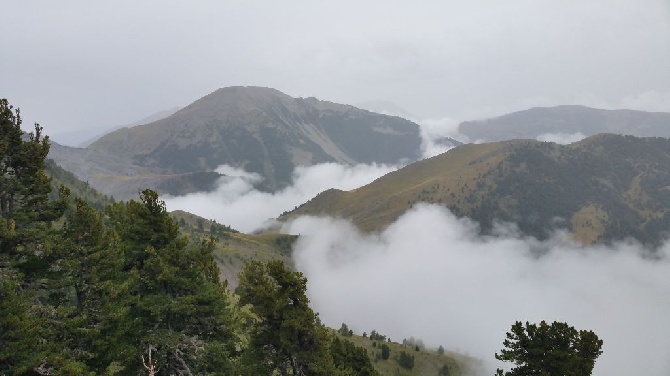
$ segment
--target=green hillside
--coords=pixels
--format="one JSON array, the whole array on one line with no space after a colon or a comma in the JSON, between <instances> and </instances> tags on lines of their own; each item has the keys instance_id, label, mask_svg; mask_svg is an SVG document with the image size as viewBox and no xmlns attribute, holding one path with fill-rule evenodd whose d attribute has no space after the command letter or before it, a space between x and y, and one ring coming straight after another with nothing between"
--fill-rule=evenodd
<instances>
[{"instance_id":1,"label":"green hillside","mask_svg":"<svg viewBox=\"0 0 670 376\"><path fill-rule=\"evenodd\" d=\"M192 242L198 242L211 236L217 240L213 255L219 267L221 279L226 280L230 289L234 290L238 283L238 274L248 262L254 260L264 262L272 260L282 260L289 268L294 269L291 257L291 246L298 236L282 234L275 232L256 234L249 234L241 233L223 224L218 223L181 210L176 210L169 214L179 224L182 232L190 238Z\"/></svg>"},{"instance_id":2,"label":"green hillside","mask_svg":"<svg viewBox=\"0 0 670 376\"><path fill-rule=\"evenodd\" d=\"M543 239L547 237L552 229L567 229L583 244L598 243L633 237L647 244L655 245L663 239L670 223L670 140L663 138L642 138L601 134L571 145L564 146L552 143L523 140L483 144L471 144L460 146L442 155L418 162L385 176L366 186L349 192L328 190L282 218L286 219L303 214L327 214L350 219L363 230L379 230L387 226L416 203L426 202L445 206L458 216L467 216L479 222L484 232L489 231L497 220L514 222L523 233Z\"/></svg>"},{"instance_id":3,"label":"green hillside","mask_svg":"<svg viewBox=\"0 0 670 376\"><path fill-rule=\"evenodd\" d=\"M276 233L266 233L257 235L241 233L229 227L184 211L175 211L170 213L171 217L180 225L181 232L188 236L193 245L211 236L217 239L213 255L219 267L221 279L227 281L230 288L234 290L237 285L239 273L248 261L255 260L265 262L277 259L282 260L287 266L292 267L291 254L291 245L295 240L295 236ZM114 198L110 197L99 192L87 183L79 180L71 173L61 168L51 160L46 160L46 173L52 177L52 188L51 199L55 200L58 196L58 188L62 185L68 188L71 193L71 198L80 198L98 210L102 210L114 202Z\"/></svg>"},{"instance_id":4,"label":"green hillside","mask_svg":"<svg viewBox=\"0 0 670 376\"><path fill-rule=\"evenodd\" d=\"M413 376L425 375L448 376L461 376L474 374L479 361L473 358L449 351L426 348L422 345L418 346L408 341L391 341L387 339L371 338L369 334L361 335L344 335L337 333L339 337L347 340L365 349L372 360L374 368L382 375L390 375ZM400 356L413 359L409 364L403 362ZM389 355L384 355L387 350Z\"/></svg>"},{"instance_id":5,"label":"green hillside","mask_svg":"<svg viewBox=\"0 0 670 376\"><path fill-rule=\"evenodd\" d=\"M71 192L72 196L80 198L96 209L101 210L108 205L114 202L114 198L101 193L87 183L78 179L70 172L65 170L59 166L52 160L45 160L46 166L45 171L52 179L52 185L53 189L49 199L55 200L58 196L58 188L62 185L68 188Z\"/></svg>"}]
</instances>

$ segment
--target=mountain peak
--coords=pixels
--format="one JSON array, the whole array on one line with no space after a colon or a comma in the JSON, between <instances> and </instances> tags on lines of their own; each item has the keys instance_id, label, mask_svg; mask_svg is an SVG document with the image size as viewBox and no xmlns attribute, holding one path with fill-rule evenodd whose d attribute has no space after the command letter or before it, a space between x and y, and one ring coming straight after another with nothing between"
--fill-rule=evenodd
<instances>
[{"instance_id":1,"label":"mountain peak","mask_svg":"<svg viewBox=\"0 0 670 376\"><path fill-rule=\"evenodd\" d=\"M237 113L249 111L265 107L271 103L283 103L287 104L294 100L293 98L273 88L249 86L232 86L218 89L211 93L197 100L177 113L180 114L207 111L213 111L215 116L228 112L233 111Z\"/></svg>"},{"instance_id":2,"label":"mountain peak","mask_svg":"<svg viewBox=\"0 0 670 376\"><path fill-rule=\"evenodd\" d=\"M373 113L347 105L333 103L312 98L294 98L273 88L236 86L221 88L201 98L169 117L152 123L113 132L95 142L91 148L129 155L135 164L169 173L181 173L212 170L223 163L265 176L268 189L277 189L291 182L293 167L327 162L352 163L396 163L400 160L416 160L420 144L419 126L407 120Z\"/></svg>"}]
</instances>

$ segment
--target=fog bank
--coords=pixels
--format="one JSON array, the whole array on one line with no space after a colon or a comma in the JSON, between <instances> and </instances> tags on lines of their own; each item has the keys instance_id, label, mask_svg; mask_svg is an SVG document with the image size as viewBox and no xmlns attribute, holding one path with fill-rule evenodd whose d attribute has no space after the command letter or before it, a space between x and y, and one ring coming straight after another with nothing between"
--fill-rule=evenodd
<instances>
[{"instance_id":1,"label":"fog bank","mask_svg":"<svg viewBox=\"0 0 670 376\"><path fill-rule=\"evenodd\" d=\"M295 265L308 277L308 292L312 305L327 325L337 328L343 321L358 334L375 329L398 342L411 336L422 338L426 345L460 351L484 359L492 370L499 365L492 355L501 349L505 335L514 321L564 321L578 329L592 330L604 341L603 354L596 363L594 375L667 375L670 370L670 295L670 264L667 257L670 247L663 246L653 261L638 243L620 243L610 248L603 246L580 247L570 242L565 234L558 233L552 239L543 242L518 236L508 228L501 227L497 237L480 237L476 224L466 219L458 219L445 209L437 206L419 205L404 215L379 235L362 235L348 222L326 218L303 217L285 225L284 231L301 235L294 249Z\"/></svg>"},{"instance_id":2,"label":"fog bank","mask_svg":"<svg viewBox=\"0 0 670 376\"><path fill-rule=\"evenodd\" d=\"M347 166L334 163L325 163L308 167L297 167L293 174L293 184L279 192L271 193L256 190L253 185L263 179L258 175L224 165L219 167L217 171L227 175L219 180L217 188L211 192L201 192L175 197L168 196L164 198L168 210L184 210L208 219L213 219L222 224L228 225L237 230L249 233L268 225L268 220L279 216L282 212L290 210L312 198L322 191L332 188L350 190L369 183L387 173L396 170L396 166L377 164L361 164L354 166Z\"/></svg>"}]
</instances>

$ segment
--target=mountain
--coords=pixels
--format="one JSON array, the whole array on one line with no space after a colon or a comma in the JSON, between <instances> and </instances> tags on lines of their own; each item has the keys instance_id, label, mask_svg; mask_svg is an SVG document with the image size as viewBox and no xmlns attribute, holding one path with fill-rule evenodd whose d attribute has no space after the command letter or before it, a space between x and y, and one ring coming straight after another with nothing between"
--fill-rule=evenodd
<instances>
[{"instance_id":1,"label":"mountain","mask_svg":"<svg viewBox=\"0 0 670 376\"><path fill-rule=\"evenodd\" d=\"M90 205L98 210L102 210L113 202L112 198L99 192L87 183L77 179L75 175L59 166L52 160L46 160L46 165L45 170L46 174L52 178L52 191L50 195L50 200L56 200L59 196L58 190L61 185L67 187L70 191L71 197L76 197L82 199Z\"/></svg>"},{"instance_id":2,"label":"mountain","mask_svg":"<svg viewBox=\"0 0 670 376\"><path fill-rule=\"evenodd\" d=\"M102 137L90 145L89 149L104 153L126 156L135 165L164 173L175 174L214 170L218 165L226 164L260 174L265 178L264 188L274 190L290 184L294 166L331 162L350 164L363 163L395 163L419 158L421 138L418 125L402 118L377 114L351 106L332 103L311 98L294 98L273 89L258 87L230 87L217 90L164 119L130 128L120 129Z\"/></svg>"},{"instance_id":3,"label":"mountain","mask_svg":"<svg viewBox=\"0 0 670 376\"><path fill-rule=\"evenodd\" d=\"M198 171L172 174L133 164L131 159L121 154L84 148L76 148L64 146L52 141L48 157L57 165L70 172L79 179L104 194L119 200L137 199L139 192L146 188L151 188L163 194L179 195L197 191L209 191L215 188L217 180L223 175L213 171Z\"/></svg>"},{"instance_id":4,"label":"mountain","mask_svg":"<svg viewBox=\"0 0 670 376\"><path fill-rule=\"evenodd\" d=\"M177 210L170 213L171 217L178 222L182 233L187 236L192 243L197 244L202 240L213 237L218 239L213 254L219 268L221 280L227 281L229 289L234 290L238 283L238 275L249 261L254 260L265 262L277 259L282 260L289 268L293 267L291 256L291 246L298 236L270 232L259 234L245 234L237 231L224 224L220 224L215 221L206 219L187 212ZM63 169L52 160L46 160L45 173L52 178L52 185L53 189L50 195L50 199L55 200L59 197L58 188L62 185L70 189L70 199L80 198L96 209L101 211L114 202L112 198L101 193L87 183L80 180L72 173ZM131 199L138 200L136 193Z\"/></svg>"},{"instance_id":5,"label":"mountain","mask_svg":"<svg viewBox=\"0 0 670 376\"><path fill-rule=\"evenodd\" d=\"M566 229L584 244L598 243L633 237L647 244L656 245L664 238L670 228L670 140L665 138L640 138L607 134L599 134L570 145L525 140L463 145L441 155L414 163L378 179L369 185L347 192L331 189L320 194L290 213L281 216L284 220L303 214L317 215L322 214L347 218L364 230L373 231L383 229L416 203L425 202L446 206L456 215L469 217L479 222L483 232L490 232L496 221L514 222L522 233L544 239L555 229Z\"/></svg>"},{"instance_id":6,"label":"mountain","mask_svg":"<svg viewBox=\"0 0 670 376\"><path fill-rule=\"evenodd\" d=\"M459 132L471 140L496 141L515 139L534 139L547 134L567 135L579 133L589 136L601 133L609 133L631 135L642 137L670 137L670 113L650 112L627 110L609 110L597 109L581 106L566 105L554 107L539 107L513 113L490 119L462 122L459 126Z\"/></svg>"}]
</instances>

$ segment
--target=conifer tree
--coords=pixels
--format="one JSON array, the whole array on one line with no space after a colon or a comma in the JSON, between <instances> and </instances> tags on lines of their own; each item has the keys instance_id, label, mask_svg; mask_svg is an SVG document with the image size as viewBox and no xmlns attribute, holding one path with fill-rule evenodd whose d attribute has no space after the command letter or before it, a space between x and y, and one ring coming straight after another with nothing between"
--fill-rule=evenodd
<instances>
[{"instance_id":1,"label":"conifer tree","mask_svg":"<svg viewBox=\"0 0 670 376\"><path fill-rule=\"evenodd\" d=\"M578 331L566 323L560 322L547 323L543 320L539 325L526 322L524 326L520 321L513 324L510 332L506 333L506 338L503 343L505 347L500 353L495 354L496 359L512 363L516 366L509 371L497 370L496 375L501 376L530 375L565 376L590 376L596 360L602 353L601 349L603 342L591 331Z\"/></svg>"},{"instance_id":2,"label":"conifer tree","mask_svg":"<svg viewBox=\"0 0 670 376\"><path fill-rule=\"evenodd\" d=\"M111 220L121 237L126 271L134 276L130 292L138 300L128 313L135 330L135 343L138 355L133 366L138 370L142 366L139 356L148 346L156 350L152 355L156 363L157 375L180 374L229 374L232 369L231 358L235 352L233 316L230 312L231 304L224 284L219 281L218 269L212 256L214 239L205 240L196 246L189 246L188 239L179 235L178 225L167 213L164 202L159 200L156 191L145 190L140 194L141 202L132 201L113 205L108 211Z\"/></svg>"},{"instance_id":3,"label":"conifer tree","mask_svg":"<svg viewBox=\"0 0 670 376\"><path fill-rule=\"evenodd\" d=\"M67 207L68 190L61 188L60 197L57 201L49 201L49 195L52 189L51 180L45 173L45 159L49 150L48 137L42 137L42 129L37 123L33 131L25 139L21 127L22 123L19 110L14 110L5 99L0 99L0 282L1 288L0 311L11 312L0 316L0 347L10 350L1 355L5 364L15 364L9 374L22 374L25 370L40 371L59 369L60 374L67 374L67 369L85 372L87 368L72 358L66 349L58 345L61 326L65 324L64 311L52 304L54 298L63 294L62 290L54 287L53 265L55 250L58 244L52 222L62 216ZM29 356L19 350L26 341L33 344Z\"/></svg>"},{"instance_id":4,"label":"conifer tree","mask_svg":"<svg viewBox=\"0 0 670 376\"><path fill-rule=\"evenodd\" d=\"M276 371L281 375L331 375L335 373L332 358L328 352L329 344L328 335L323 327L317 324L317 316L308 305L309 301L305 294L306 288L306 280L301 273L286 270L282 262L275 260L265 264L255 261L248 263L240 275L240 282L237 290L241 304L249 304L253 313L258 317L259 321L251 330L247 365L253 365L255 369L246 371L256 374L271 374Z\"/></svg>"}]
</instances>

